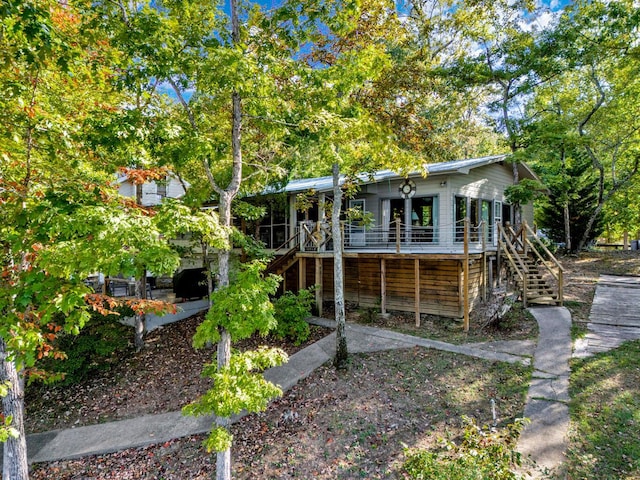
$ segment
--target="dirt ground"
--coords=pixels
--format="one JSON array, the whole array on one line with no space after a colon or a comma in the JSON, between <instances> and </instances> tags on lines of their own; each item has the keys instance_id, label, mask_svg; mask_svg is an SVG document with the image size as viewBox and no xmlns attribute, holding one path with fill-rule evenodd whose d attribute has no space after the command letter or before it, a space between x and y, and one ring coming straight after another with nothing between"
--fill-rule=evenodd
<instances>
[{"instance_id":1,"label":"dirt ground","mask_svg":"<svg viewBox=\"0 0 640 480\"><path fill-rule=\"evenodd\" d=\"M484 362L455 355L416 348L407 350L352 356L350 368L345 372L337 372L330 366L322 367L275 402L264 413L247 417L234 426L233 468L236 479L337 478L404 478L400 466L404 457L404 448L437 444L440 438L455 438L460 432L461 415L473 416L481 423L491 421L490 399L495 399L499 410L499 423L509 422L521 413L528 380L528 369ZM145 351L125 359L109 372L77 386L61 388L32 389L27 398L27 430L33 432L101 422L143 414L177 410L207 388L207 382L199 377L200 366L211 359L211 351L194 351L190 345L196 319L159 329L150 336ZM215 469L215 456L208 455L201 446L202 436L196 436L111 454L33 466L32 479L210 479ZM640 275L640 256L635 252L611 252L561 258L565 271L565 302L577 323L586 321L599 273ZM455 342L497 339L529 338L536 333L534 322L526 318L506 330L472 331L471 336L463 335L455 322L424 318L419 334ZM372 320L368 313L356 310L351 311L352 318L410 333L415 327L413 317L399 315L383 320ZM313 341L329 332L315 328ZM290 345L283 345L291 354L295 349Z\"/></svg>"}]
</instances>

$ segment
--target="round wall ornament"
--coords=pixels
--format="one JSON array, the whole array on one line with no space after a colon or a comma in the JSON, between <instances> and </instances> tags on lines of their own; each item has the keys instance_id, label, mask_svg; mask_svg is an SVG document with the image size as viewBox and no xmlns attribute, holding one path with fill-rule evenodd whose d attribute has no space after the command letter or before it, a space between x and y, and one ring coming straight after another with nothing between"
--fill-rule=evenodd
<instances>
[{"instance_id":1,"label":"round wall ornament","mask_svg":"<svg viewBox=\"0 0 640 480\"><path fill-rule=\"evenodd\" d=\"M416 187L414 182L413 181L409 179L405 179L405 181L401 184L399 188L402 198L410 198L414 196L416 191Z\"/></svg>"}]
</instances>

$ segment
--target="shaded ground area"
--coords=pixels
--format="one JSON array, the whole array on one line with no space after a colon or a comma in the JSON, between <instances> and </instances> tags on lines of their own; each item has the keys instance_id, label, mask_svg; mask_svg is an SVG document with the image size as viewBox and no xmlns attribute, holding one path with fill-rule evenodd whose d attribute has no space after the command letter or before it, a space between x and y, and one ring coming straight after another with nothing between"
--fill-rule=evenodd
<instances>
[{"instance_id":1,"label":"shaded ground area","mask_svg":"<svg viewBox=\"0 0 640 480\"><path fill-rule=\"evenodd\" d=\"M50 387L33 385L27 388L25 428L28 433L33 433L93 424L138 416L145 414L177 411L209 389L209 380L200 376L204 364L211 362L216 348L196 350L192 347L192 338L202 317L198 316L153 330L147 337L145 349L138 353L130 351L126 357L114 364L110 370L99 373L91 379L75 385ZM278 345L290 355L330 333L329 329L312 326L310 338L303 344L297 346L289 342L257 336L239 343L235 347L241 350L264 344Z\"/></svg>"},{"instance_id":2,"label":"shaded ground area","mask_svg":"<svg viewBox=\"0 0 640 480\"><path fill-rule=\"evenodd\" d=\"M473 416L481 423L492 422L491 399L495 399L500 422L510 421L522 412L524 397L528 385L529 369L518 365L494 363L444 352L416 348L404 350L353 355L349 371L337 372L329 366L323 367L289 391L263 414L246 417L234 426L234 479L338 478L401 478L399 467L403 459L404 445L423 446L436 444L439 437L454 438L460 434L461 415ZM33 467L32 479L77 479L84 478L109 479L145 478L184 479L210 479L216 462L200 448L201 437L191 437L158 445L72 461L56 462Z\"/></svg>"},{"instance_id":3,"label":"shaded ground area","mask_svg":"<svg viewBox=\"0 0 640 480\"><path fill-rule=\"evenodd\" d=\"M329 367L320 369L274 404L262 415L248 417L235 426L234 464L235 478L400 478L398 463L402 458L402 444L393 443L399 439L412 446L433 444L442 433L454 438L459 432L459 414L476 414L481 422L487 421L488 408L496 375L474 368L505 368L510 371L499 383L529 375L510 365L492 366L486 362L441 352L418 349L354 356L351 371L338 375ZM150 347L137 362L128 361L109 375L95 379L76 389L62 389L39 404L29 403L27 415L40 430L73 425L77 420L95 423L111 414L117 418L176 409L194 397L192 387L184 387L183 379L198 378L201 365L210 359L211 352L199 352L200 358L187 353L166 354L177 348L178 352L189 352L191 333L166 327L151 335ZM130 449L120 453L34 467L33 478L100 479L131 478L200 479L211 478L215 462L200 447L201 437L190 437L144 448ZM616 252L565 258L566 278L565 297L577 323L587 319L599 273L640 274L640 259L636 252ZM383 320L387 328L457 343L520 339L535 336L535 322L528 318L505 331L479 331L472 326L472 334L463 334L460 323L437 319L423 319L423 326L416 330L412 316L398 316ZM501 419L520 413L527 382L523 380L521 390L516 395L502 395L499 405ZM116 387L119 377L131 377L128 400L113 408L119 394ZM455 397L475 389L482 400ZM421 416L431 408L445 416ZM460 378L455 373L463 370L470 373L470 377ZM483 387L470 387L476 383L489 382ZM165 364L164 357L174 358Z\"/></svg>"}]
</instances>

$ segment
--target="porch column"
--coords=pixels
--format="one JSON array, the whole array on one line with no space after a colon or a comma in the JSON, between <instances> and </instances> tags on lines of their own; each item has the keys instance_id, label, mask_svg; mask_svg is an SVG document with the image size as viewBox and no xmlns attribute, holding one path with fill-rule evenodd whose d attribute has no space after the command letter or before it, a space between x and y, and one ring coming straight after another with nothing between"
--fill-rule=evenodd
<instances>
[{"instance_id":1,"label":"porch column","mask_svg":"<svg viewBox=\"0 0 640 480\"><path fill-rule=\"evenodd\" d=\"M318 312L318 316L322 317L323 313L323 259L319 257L315 259L315 299Z\"/></svg>"},{"instance_id":2,"label":"porch column","mask_svg":"<svg viewBox=\"0 0 640 480\"><path fill-rule=\"evenodd\" d=\"M289 198L289 234L288 238L292 238L295 236L297 225L297 215L295 199L295 195L292 194ZM288 247L292 249L293 245L290 245Z\"/></svg>"}]
</instances>

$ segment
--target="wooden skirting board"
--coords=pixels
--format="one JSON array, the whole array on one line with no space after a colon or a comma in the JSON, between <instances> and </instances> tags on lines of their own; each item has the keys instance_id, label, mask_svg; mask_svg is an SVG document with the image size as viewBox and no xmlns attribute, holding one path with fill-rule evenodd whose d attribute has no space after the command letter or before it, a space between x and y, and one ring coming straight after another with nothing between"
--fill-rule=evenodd
<instances>
[{"instance_id":1,"label":"wooden skirting board","mask_svg":"<svg viewBox=\"0 0 640 480\"><path fill-rule=\"evenodd\" d=\"M464 267L464 256L444 254L408 254L370 253L344 254L345 300L366 307L379 308L382 313L393 310L415 313L418 326L422 313L460 319L465 317L464 305L469 305L469 311L487 291L487 278L494 278L486 271L493 263L486 258L495 256L495 252L483 254L469 254L466 274ZM316 299L320 309L322 301L333 300L333 256L329 254L300 253L295 271L297 282L289 280L288 284L303 288L316 285ZM468 274L468 282L463 279Z\"/></svg>"}]
</instances>

